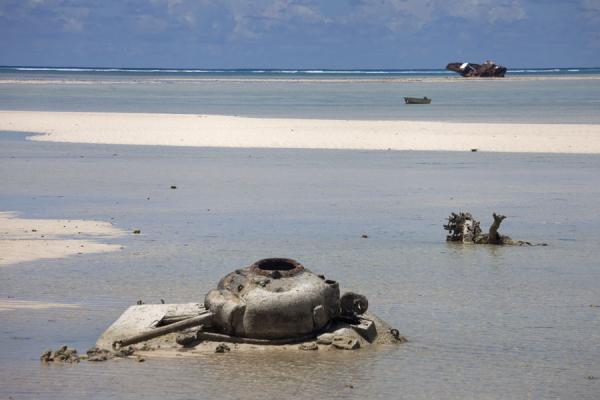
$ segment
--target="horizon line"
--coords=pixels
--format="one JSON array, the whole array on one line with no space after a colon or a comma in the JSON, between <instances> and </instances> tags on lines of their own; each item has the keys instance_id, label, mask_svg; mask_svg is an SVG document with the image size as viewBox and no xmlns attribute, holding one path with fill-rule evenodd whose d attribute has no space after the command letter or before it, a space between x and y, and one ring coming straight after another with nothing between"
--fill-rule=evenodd
<instances>
[{"instance_id":1,"label":"horizon line","mask_svg":"<svg viewBox=\"0 0 600 400\"><path fill-rule=\"evenodd\" d=\"M332 67L307 67L303 68L297 67L287 67L283 68L273 67L187 67L140 67L118 66L90 66L68 65L26 65L0 65L0 68L67 68L90 69L121 69L144 70L152 69L157 70L194 70L217 71L225 70L228 71L258 71L262 70L269 71L365 71L403 71L419 69L420 70L445 70L445 66L436 68L426 67L392 68L386 68ZM522 69L600 69L600 65L591 67L585 66L554 66L532 67L518 66L520 67L507 67L509 70Z\"/></svg>"}]
</instances>

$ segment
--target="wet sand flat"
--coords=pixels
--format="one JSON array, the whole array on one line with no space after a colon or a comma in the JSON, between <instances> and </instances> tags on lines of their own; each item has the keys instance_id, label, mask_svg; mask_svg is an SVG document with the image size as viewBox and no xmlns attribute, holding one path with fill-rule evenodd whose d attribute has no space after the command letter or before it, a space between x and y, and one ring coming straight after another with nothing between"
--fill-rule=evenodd
<instances>
[{"instance_id":1,"label":"wet sand flat","mask_svg":"<svg viewBox=\"0 0 600 400\"><path fill-rule=\"evenodd\" d=\"M146 145L208 147L385 150L467 151L473 149L498 152L566 153L600 154L600 124L477 123L411 121L376 121L238 117L232 116L131 113L9 111L0 111L0 130L42 133L31 140L80 143Z\"/></svg>"}]
</instances>

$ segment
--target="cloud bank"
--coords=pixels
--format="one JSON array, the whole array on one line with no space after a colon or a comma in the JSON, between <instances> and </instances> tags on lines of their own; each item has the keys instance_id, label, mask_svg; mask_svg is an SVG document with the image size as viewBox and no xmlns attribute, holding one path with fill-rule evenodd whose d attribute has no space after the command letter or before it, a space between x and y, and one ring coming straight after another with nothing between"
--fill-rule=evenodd
<instances>
[{"instance_id":1,"label":"cloud bank","mask_svg":"<svg viewBox=\"0 0 600 400\"><path fill-rule=\"evenodd\" d=\"M579 65L599 66L600 60L597 49L600 35L600 0L541 1L537 0L310 0L79 0L5 0L0 3L0 64L126 66L272 67L389 68L438 67L451 60L469 59L473 62L490 56L513 66Z\"/></svg>"}]
</instances>

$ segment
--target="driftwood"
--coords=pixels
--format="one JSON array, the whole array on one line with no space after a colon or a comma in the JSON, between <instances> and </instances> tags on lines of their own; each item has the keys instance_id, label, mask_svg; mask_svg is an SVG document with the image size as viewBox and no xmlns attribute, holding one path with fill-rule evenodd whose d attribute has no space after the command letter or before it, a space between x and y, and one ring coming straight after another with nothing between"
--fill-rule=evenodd
<instances>
[{"instance_id":1,"label":"driftwood","mask_svg":"<svg viewBox=\"0 0 600 400\"><path fill-rule=\"evenodd\" d=\"M528 241L514 240L508 236L499 234L499 229L502 222L506 216L493 213L493 222L490 227L487 234L482 233L480 226L480 222L474 219L470 213L464 213L452 213L448 218L448 224L444 225L444 229L450 232L445 239L450 242L456 242L480 244L501 245L521 245L538 246L536 245L546 246L545 243L534 244Z\"/></svg>"}]
</instances>

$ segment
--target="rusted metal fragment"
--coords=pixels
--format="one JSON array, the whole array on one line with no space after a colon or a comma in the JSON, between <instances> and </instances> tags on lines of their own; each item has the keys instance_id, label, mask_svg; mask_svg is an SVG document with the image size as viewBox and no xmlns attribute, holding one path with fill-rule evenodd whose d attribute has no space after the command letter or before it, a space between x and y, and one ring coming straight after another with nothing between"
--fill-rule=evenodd
<instances>
[{"instance_id":1,"label":"rusted metal fragment","mask_svg":"<svg viewBox=\"0 0 600 400\"><path fill-rule=\"evenodd\" d=\"M443 226L449 233L445 240L449 242L456 242L480 244L503 245L513 245L546 246L546 243L534 243L526 241L514 240L505 235L501 235L498 231L502 222L506 216L493 213L493 221L487 233L483 233L480 227L480 222L474 219L470 213L463 212L459 213L452 213L448 218L448 223Z\"/></svg>"}]
</instances>

